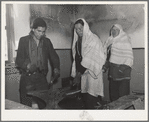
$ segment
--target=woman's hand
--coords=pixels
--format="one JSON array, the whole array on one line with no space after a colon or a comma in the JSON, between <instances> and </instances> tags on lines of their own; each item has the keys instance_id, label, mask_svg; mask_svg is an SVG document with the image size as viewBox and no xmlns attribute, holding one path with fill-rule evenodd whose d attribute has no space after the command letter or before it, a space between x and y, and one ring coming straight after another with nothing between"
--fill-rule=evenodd
<instances>
[{"instance_id":1,"label":"woman's hand","mask_svg":"<svg viewBox=\"0 0 149 122\"><path fill-rule=\"evenodd\" d=\"M76 85L78 85L81 81L81 73L79 72L78 71L73 81L73 86Z\"/></svg>"},{"instance_id":2,"label":"woman's hand","mask_svg":"<svg viewBox=\"0 0 149 122\"><path fill-rule=\"evenodd\" d=\"M105 73L107 69L106 68L104 65L102 68L102 72Z\"/></svg>"}]
</instances>

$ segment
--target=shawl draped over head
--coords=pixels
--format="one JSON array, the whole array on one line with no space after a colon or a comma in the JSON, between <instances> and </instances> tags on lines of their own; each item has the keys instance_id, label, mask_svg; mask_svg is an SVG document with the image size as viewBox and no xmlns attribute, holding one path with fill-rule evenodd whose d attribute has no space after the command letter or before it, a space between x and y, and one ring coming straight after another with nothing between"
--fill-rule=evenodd
<instances>
[{"instance_id":1,"label":"shawl draped over head","mask_svg":"<svg viewBox=\"0 0 149 122\"><path fill-rule=\"evenodd\" d=\"M99 95L103 96L103 87L102 70L102 66L104 65L105 61L104 51L102 43L98 36L94 34L91 32L87 23L84 19L81 18L81 19L84 23L83 31L82 44L82 50L81 48L82 58L81 65L87 69L83 75L82 74L81 81L81 87L82 93L86 93L87 92L92 95L94 96L98 96ZM72 49L73 56L74 60L72 65L72 69L71 76L74 77L76 76L76 71L75 54L76 54L75 45L78 39L78 36L74 28L74 35Z\"/></svg>"},{"instance_id":2,"label":"shawl draped over head","mask_svg":"<svg viewBox=\"0 0 149 122\"><path fill-rule=\"evenodd\" d=\"M120 31L118 36L114 37L112 37L111 33L110 36L105 43L104 46L105 52L107 48L107 47L112 44L111 49L111 55L109 60L111 63L120 64L124 64L129 66L132 67L133 63L133 53L130 39L128 35L124 32L121 25L117 24L113 25L112 28L113 26L117 27Z\"/></svg>"},{"instance_id":3,"label":"shawl draped over head","mask_svg":"<svg viewBox=\"0 0 149 122\"><path fill-rule=\"evenodd\" d=\"M105 59L104 55L103 46L101 41L97 35L96 35L91 32L87 23L84 19L81 18L82 21L83 19L84 25L83 31L82 44L82 51L81 49L82 56L82 60L81 65L88 69L88 70L90 73L92 77L97 78L97 77L101 71L102 69L103 64L105 63ZM75 59L76 50L75 49L75 43L77 42L78 38L78 36L75 30L74 31L74 36L72 48L73 58ZM72 77L75 77L76 73L75 65L75 61L74 59L72 70Z\"/></svg>"}]
</instances>

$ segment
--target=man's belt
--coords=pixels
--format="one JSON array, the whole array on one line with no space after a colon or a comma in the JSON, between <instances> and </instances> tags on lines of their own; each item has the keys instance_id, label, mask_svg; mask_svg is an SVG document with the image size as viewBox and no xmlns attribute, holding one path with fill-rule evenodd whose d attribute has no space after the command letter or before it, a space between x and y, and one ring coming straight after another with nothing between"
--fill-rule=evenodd
<instances>
[{"instance_id":1,"label":"man's belt","mask_svg":"<svg viewBox=\"0 0 149 122\"><path fill-rule=\"evenodd\" d=\"M44 70L40 70L38 67L34 72L31 72L28 70L23 73L26 74L28 76L35 75L36 73L40 73L46 75L46 74Z\"/></svg>"}]
</instances>

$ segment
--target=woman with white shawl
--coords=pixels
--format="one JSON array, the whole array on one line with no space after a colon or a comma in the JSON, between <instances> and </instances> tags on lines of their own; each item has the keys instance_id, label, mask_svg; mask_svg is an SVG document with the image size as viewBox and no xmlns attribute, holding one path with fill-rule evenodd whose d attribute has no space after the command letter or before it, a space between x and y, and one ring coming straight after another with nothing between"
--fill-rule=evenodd
<instances>
[{"instance_id":1,"label":"woman with white shawl","mask_svg":"<svg viewBox=\"0 0 149 122\"><path fill-rule=\"evenodd\" d=\"M123 95L128 95L130 91L130 87L131 71L133 63L133 53L129 36L124 32L121 25L117 24L116 24L112 26L110 32L110 36L107 40L104 45L104 49L106 50L107 55L107 59L105 65L104 64L103 69L105 72L108 68L109 70L108 76L109 82L109 94L111 102L116 100L120 97L125 96Z\"/></svg>"},{"instance_id":2,"label":"woman with white shawl","mask_svg":"<svg viewBox=\"0 0 149 122\"><path fill-rule=\"evenodd\" d=\"M74 60L72 65L72 69L71 76L74 78L73 83L78 85L81 79L81 90L82 96L84 103L85 109L94 109L98 102L99 104L99 99L97 98L101 97L100 98L104 96L103 89L103 79L102 68L105 62L105 59L103 46L101 41L98 36L92 33L89 28L88 24L85 20L81 18L76 21L74 25L74 35L72 49L73 58Z\"/></svg>"}]
</instances>

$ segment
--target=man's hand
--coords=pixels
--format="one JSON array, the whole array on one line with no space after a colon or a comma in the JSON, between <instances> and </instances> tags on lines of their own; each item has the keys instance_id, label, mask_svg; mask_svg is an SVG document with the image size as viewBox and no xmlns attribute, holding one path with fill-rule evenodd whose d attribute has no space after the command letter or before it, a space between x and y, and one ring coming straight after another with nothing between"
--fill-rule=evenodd
<instances>
[{"instance_id":1,"label":"man's hand","mask_svg":"<svg viewBox=\"0 0 149 122\"><path fill-rule=\"evenodd\" d=\"M53 77L52 78L51 83L55 83L55 82L60 76L60 70L56 68L55 68L53 73Z\"/></svg>"},{"instance_id":2,"label":"man's hand","mask_svg":"<svg viewBox=\"0 0 149 122\"><path fill-rule=\"evenodd\" d=\"M35 64L31 65L30 62L27 66L27 72L31 73L32 74L37 71L37 68Z\"/></svg>"}]
</instances>

